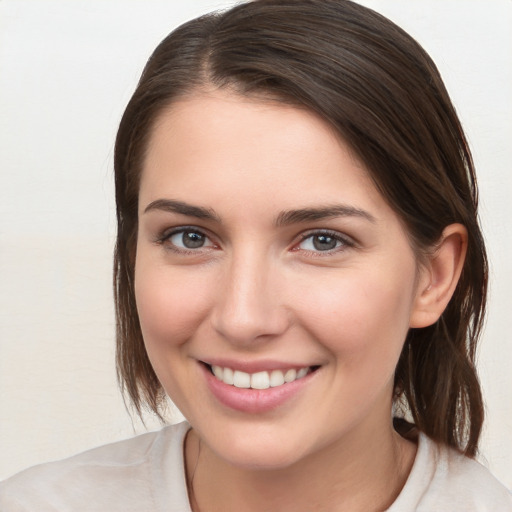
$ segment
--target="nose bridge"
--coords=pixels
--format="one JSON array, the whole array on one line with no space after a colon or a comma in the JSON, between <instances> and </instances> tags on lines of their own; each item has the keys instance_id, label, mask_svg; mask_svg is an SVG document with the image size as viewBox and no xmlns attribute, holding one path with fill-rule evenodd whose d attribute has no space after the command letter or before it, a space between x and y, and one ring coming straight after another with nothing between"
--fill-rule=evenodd
<instances>
[{"instance_id":1,"label":"nose bridge","mask_svg":"<svg viewBox=\"0 0 512 512\"><path fill-rule=\"evenodd\" d=\"M266 251L248 246L242 250L234 251L224 270L218 298L213 316L214 326L218 333L233 343L249 343L259 339L278 335L286 330L288 320L285 306L281 301L279 270L279 266Z\"/></svg>"}]
</instances>

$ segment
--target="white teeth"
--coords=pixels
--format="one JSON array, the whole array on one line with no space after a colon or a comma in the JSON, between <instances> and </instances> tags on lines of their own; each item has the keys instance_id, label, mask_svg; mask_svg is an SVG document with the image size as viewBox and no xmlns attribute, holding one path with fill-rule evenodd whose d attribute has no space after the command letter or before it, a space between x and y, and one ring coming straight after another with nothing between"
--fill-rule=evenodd
<instances>
[{"instance_id":1,"label":"white teeth","mask_svg":"<svg viewBox=\"0 0 512 512\"><path fill-rule=\"evenodd\" d=\"M292 382L296 379L297 375L297 373L295 369L291 369L287 371L284 376L284 379L286 383Z\"/></svg>"},{"instance_id":2,"label":"white teeth","mask_svg":"<svg viewBox=\"0 0 512 512\"><path fill-rule=\"evenodd\" d=\"M278 370L275 370L271 372L270 377L270 386L272 387L276 387L284 384L285 383L285 379L282 371Z\"/></svg>"},{"instance_id":3,"label":"white teeth","mask_svg":"<svg viewBox=\"0 0 512 512\"><path fill-rule=\"evenodd\" d=\"M234 386L240 388L250 388L251 386L251 375L247 373L239 371L234 371L233 382Z\"/></svg>"},{"instance_id":4,"label":"white teeth","mask_svg":"<svg viewBox=\"0 0 512 512\"><path fill-rule=\"evenodd\" d=\"M225 383L230 385L234 385L234 373L232 369L228 368L224 368L223 371L223 377L221 380Z\"/></svg>"},{"instance_id":5,"label":"white teeth","mask_svg":"<svg viewBox=\"0 0 512 512\"><path fill-rule=\"evenodd\" d=\"M251 388L256 389L268 389L271 384L269 377L268 372L264 371L262 372L254 373L251 377Z\"/></svg>"},{"instance_id":6,"label":"white teeth","mask_svg":"<svg viewBox=\"0 0 512 512\"><path fill-rule=\"evenodd\" d=\"M219 380L223 380L223 375L224 373L222 368L214 365L213 367L212 365L212 370L214 374Z\"/></svg>"},{"instance_id":7,"label":"white teeth","mask_svg":"<svg viewBox=\"0 0 512 512\"><path fill-rule=\"evenodd\" d=\"M309 369L307 368L302 368L298 370L297 375L297 379L303 378L307 374Z\"/></svg>"},{"instance_id":8,"label":"white teeth","mask_svg":"<svg viewBox=\"0 0 512 512\"><path fill-rule=\"evenodd\" d=\"M238 388L265 390L271 387L277 387L294 381L304 377L309 373L311 367L305 367L298 369L290 369L284 372L281 370L274 370L270 372L263 371L252 374L229 368L215 365L211 367L213 373L217 379L229 385L233 385Z\"/></svg>"}]
</instances>

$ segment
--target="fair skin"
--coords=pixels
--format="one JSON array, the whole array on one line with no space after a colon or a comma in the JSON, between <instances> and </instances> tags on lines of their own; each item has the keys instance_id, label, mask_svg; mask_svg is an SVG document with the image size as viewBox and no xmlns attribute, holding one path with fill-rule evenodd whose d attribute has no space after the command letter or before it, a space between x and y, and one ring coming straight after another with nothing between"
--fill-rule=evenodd
<instances>
[{"instance_id":1,"label":"fair skin","mask_svg":"<svg viewBox=\"0 0 512 512\"><path fill-rule=\"evenodd\" d=\"M447 227L433 255L420 265L401 221L376 189L363 165L325 122L311 112L267 100L241 97L225 91L206 91L179 100L159 117L151 137L140 184L135 290L142 331L150 360L166 391L193 427L184 446L192 506L195 511L374 511L386 509L398 495L412 466L416 446L398 435L392 428L391 415L394 370L409 328L435 323L453 292L464 256L466 231L459 224ZM239 371L241 380L256 373L282 378L289 369L306 373L302 378L266 389L239 388L230 383L225 369ZM220 367L220 377L212 374L212 366Z\"/></svg>"}]
</instances>

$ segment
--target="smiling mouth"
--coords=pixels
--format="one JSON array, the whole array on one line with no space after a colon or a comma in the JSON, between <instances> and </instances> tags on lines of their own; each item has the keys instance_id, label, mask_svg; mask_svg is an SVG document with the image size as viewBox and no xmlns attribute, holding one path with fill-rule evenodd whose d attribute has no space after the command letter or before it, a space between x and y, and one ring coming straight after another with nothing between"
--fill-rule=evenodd
<instances>
[{"instance_id":1,"label":"smiling mouth","mask_svg":"<svg viewBox=\"0 0 512 512\"><path fill-rule=\"evenodd\" d=\"M294 369L282 370L262 371L254 373L249 373L225 367L218 366L205 363L209 370L217 379L225 384L238 388L263 390L283 386L303 378L309 374L317 370L320 366L310 366Z\"/></svg>"}]
</instances>

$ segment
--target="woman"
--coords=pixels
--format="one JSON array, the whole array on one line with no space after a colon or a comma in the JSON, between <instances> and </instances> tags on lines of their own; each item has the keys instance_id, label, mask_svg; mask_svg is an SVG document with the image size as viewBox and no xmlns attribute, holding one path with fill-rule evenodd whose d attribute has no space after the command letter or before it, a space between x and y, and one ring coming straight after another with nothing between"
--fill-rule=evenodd
<instances>
[{"instance_id":1,"label":"woman","mask_svg":"<svg viewBox=\"0 0 512 512\"><path fill-rule=\"evenodd\" d=\"M124 388L139 412L147 405L159 415L167 393L189 422L25 472L4 483L0 498L4 510L356 510L512 510L510 494L475 460L484 409L473 359L485 309L487 270L485 250L476 217L476 186L471 157L461 128L435 65L413 39L383 17L354 3L337 0L260 0L186 23L162 42L151 57L120 124L115 154L118 237L115 259L115 287L118 324L118 371Z\"/></svg>"}]
</instances>

